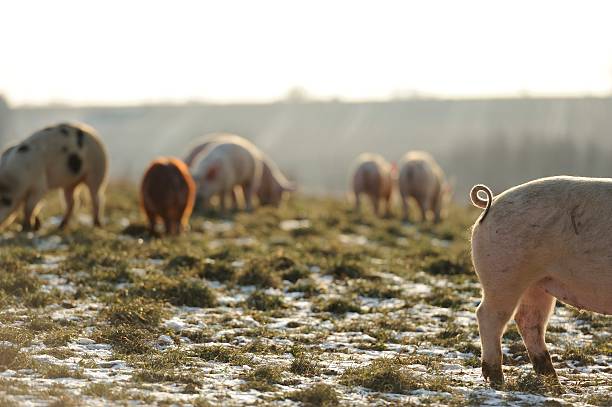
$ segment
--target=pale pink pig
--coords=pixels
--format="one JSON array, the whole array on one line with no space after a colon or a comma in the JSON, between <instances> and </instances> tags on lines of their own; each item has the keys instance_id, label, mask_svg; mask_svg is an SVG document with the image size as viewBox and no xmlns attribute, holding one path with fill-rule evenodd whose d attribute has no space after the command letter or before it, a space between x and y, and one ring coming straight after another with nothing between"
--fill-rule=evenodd
<instances>
[{"instance_id":1,"label":"pale pink pig","mask_svg":"<svg viewBox=\"0 0 612 407\"><path fill-rule=\"evenodd\" d=\"M486 209L472 228L472 256L475 269L482 286L483 299L477 310L482 348L482 374L494 385L503 384L501 338L509 319L514 317L536 373L557 377L545 341L545 334L549 318L554 311L556 299L578 308L612 315L612 217L606 214L612 213L612 179L558 176L535 180L512 188L495 197L487 186L475 185L470 193L473 205Z\"/></svg>"},{"instance_id":2,"label":"pale pink pig","mask_svg":"<svg viewBox=\"0 0 612 407\"><path fill-rule=\"evenodd\" d=\"M430 210L433 214L433 219L437 224L441 219L441 214L444 198L449 195L450 189L445 181L445 176L443 171L430 154L422 151L411 151L404 155L398 164L399 170L398 185L402 203L403 213L403 218L406 222L409 218L408 207L408 201L411 196L415 200L420 210L422 222L427 220L427 215Z\"/></svg>"},{"instance_id":3,"label":"pale pink pig","mask_svg":"<svg viewBox=\"0 0 612 407\"><path fill-rule=\"evenodd\" d=\"M252 199L259 187L262 171L262 154L254 145L245 139L234 137L212 142L209 146L202 150L192 163L192 174L197 186L197 194L204 202L208 202L213 195L219 195L221 211L225 212L225 200L226 194L231 193L236 206L234 191L234 187L240 187L243 193L247 210L252 210Z\"/></svg>"},{"instance_id":4,"label":"pale pink pig","mask_svg":"<svg viewBox=\"0 0 612 407\"><path fill-rule=\"evenodd\" d=\"M368 196L372 204L375 213L380 215L380 201L382 200L385 205L385 213L390 215L391 207L391 199L393 183L393 173L391 164L378 154L368 153L362 153L357 158L354 165L352 183L355 202L355 208L358 212L361 207L361 195L364 194Z\"/></svg>"}]
</instances>

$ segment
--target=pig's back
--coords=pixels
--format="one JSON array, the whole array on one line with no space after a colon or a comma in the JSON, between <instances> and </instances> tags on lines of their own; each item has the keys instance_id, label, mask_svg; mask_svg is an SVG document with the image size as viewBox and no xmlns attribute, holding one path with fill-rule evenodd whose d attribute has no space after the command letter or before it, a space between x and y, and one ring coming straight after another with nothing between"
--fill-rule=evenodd
<instances>
[{"instance_id":1,"label":"pig's back","mask_svg":"<svg viewBox=\"0 0 612 407\"><path fill-rule=\"evenodd\" d=\"M44 167L49 189L61 187L83 179L87 174L96 173L100 179L105 179L108 167L108 162L106 149L95 129L83 123L60 123L38 131L33 134L21 143L32 147L32 152Z\"/></svg>"},{"instance_id":2,"label":"pig's back","mask_svg":"<svg viewBox=\"0 0 612 407\"><path fill-rule=\"evenodd\" d=\"M193 165L197 168L197 174L205 174L208 167L211 163L216 162L222 163L225 169L225 175L228 179L226 181L230 186L245 183L255 178L260 179L262 170L261 157L256 148L249 143L244 143L238 140L225 141L215 142L204 151L204 155L198 163Z\"/></svg>"},{"instance_id":3,"label":"pig's back","mask_svg":"<svg viewBox=\"0 0 612 407\"><path fill-rule=\"evenodd\" d=\"M536 246L548 245L571 251L584 248L609 247L612 243L612 189L612 178L594 178L559 176L539 179L509 189L494 198L487 218L483 220L480 226L485 228L490 238L497 236L512 236L516 239L531 239Z\"/></svg>"},{"instance_id":4,"label":"pig's back","mask_svg":"<svg viewBox=\"0 0 612 407\"><path fill-rule=\"evenodd\" d=\"M144 206L156 208L161 213L165 213L179 216L189 205L189 201L193 199L194 191L194 183L185 164L175 159L156 159L149 167L144 175L141 188L141 192Z\"/></svg>"}]
</instances>

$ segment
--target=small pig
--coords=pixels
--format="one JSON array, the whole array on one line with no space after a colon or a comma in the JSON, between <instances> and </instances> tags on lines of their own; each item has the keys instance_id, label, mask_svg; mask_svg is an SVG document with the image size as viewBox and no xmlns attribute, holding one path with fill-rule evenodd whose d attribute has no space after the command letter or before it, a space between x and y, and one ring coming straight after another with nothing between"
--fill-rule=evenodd
<instances>
[{"instance_id":1,"label":"small pig","mask_svg":"<svg viewBox=\"0 0 612 407\"><path fill-rule=\"evenodd\" d=\"M76 187L84 182L90 192L93 209L93 224L99 227L103 203L103 192L105 187L108 167L106 150L94 129L84 124L68 124L64 123L48 127L35 133L15 146L8 148L2 155L0 162L0 223L9 224L16 215L16 211L23 202L24 210L23 230L37 230L41 225L38 217L39 203L48 191L59 188L63 189L66 205L65 215L59 227L64 228L72 215L75 203L74 194Z\"/></svg>"},{"instance_id":2,"label":"small pig","mask_svg":"<svg viewBox=\"0 0 612 407\"><path fill-rule=\"evenodd\" d=\"M295 186L291 184L277 166L275 162L268 157L264 155L262 165L262 173L259 187L257 193L260 205L264 206L267 205L278 207L282 200L284 192L290 192L295 190Z\"/></svg>"},{"instance_id":3,"label":"small pig","mask_svg":"<svg viewBox=\"0 0 612 407\"><path fill-rule=\"evenodd\" d=\"M195 184L186 165L180 159L163 157L153 161L146 171L141 184L141 205L149 221L149 227L152 234L156 234L155 227L159 217L163 221L166 234L177 235L186 227L193 208L195 197Z\"/></svg>"},{"instance_id":4,"label":"small pig","mask_svg":"<svg viewBox=\"0 0 612 407\"><path fill-rule=\"evenodd\" d=\"M379 204L382 199L385 204L385 212L388 216L391 211L391 199L393 183L393 175L392 166L381 155L370 153L362 153L357 158L354 165L353 177L352 181L355 200L355 210L360 212L361 204L360 196L364 193L370 198L375 213L379 216Z\"/></svg>"},{"instance_id":5,"label":"small pig","mask_svg":"<svg viewBox=\"0 0 612 407\"><path fill-rule=\"evenodd\" d=\"M192 166L197 157L208 147L216 142L223 140L231 140L233 137L241 140L247 140L237 135L226 133L213 133L202 136L193 143L189 149L189 151L184 160L185 164L192 170ZM237 196L234 188L230 192L232 203L232 210L237 210L238 204ZM196 197L198 202L197 205L206 208L210 207L210 198L205 202L201 202L201 197Z\"/></svg>"},{"instance_id":6,"label":"small pig","mask_svg":"<svg viewBox=\"0 0 612 407\"><path fill-rule=\"evenodd\" d=\"M612 245L612 217L605 215L612 211L612 179L559 176L535 180L512 188L495 197L489 188L479 184L472 188L470 195L473 204L485 210L472 228L472 258L474 267L482 286L482 302L476 310L482 346L482 375L496 386L503 384L501 338L507 323L513 316L522 337L535 371L556 378L556 374L544 340L549 317L554 311L556 299L578 308L605 314L612 314L612 257L609 252Z\"/></svg>"},{"instance_id":7,"label":"small pig","mask_svg":"<svg viewBox=\"0 0 612 407\"><path fill-rule=\"evenodd\" d=\"M290 192L295 190L295 186L289 182L279 169L273 160L261 153L263 158L261 178L257 192L258 199L261 205L270 205L278 207L281 203L284 192ZM225 140L236 140L248 143L251 143L246 139L237 135L226 133L214 133L203 137L197 140L192 146L185 159L185 163L190 167L198 155L213 143ZM234 209L237 209L237 197L234 190L230 191Z\"/></svg>"},{"instance_id":8,"label":"small pig","mask_svg":"<svg viewBox=\"0 0 612 407\"><path fill-rule=\"evenodd\" d=\"M202 150L193 162L192 174L196 183L198 196L206 203L215 195L219 195L221 211L225 213L225 198L227 193L231 193L236 206L234 188L238 186L242 188L247 210L252 210L252 199L260 184L262 169L263 156L259 149L247 140L239 137L235 136L230 138L223 137Z\"/></svg>"},{"instance_id":9,"label":"small pig","mask_svg":"<svg viewBox=\"0 0 612 407\"><path fill-rule=\"evenodd\" d=\"M414 198L421 212L421 220L426 222L428 210L433 212L434 222L438 223L441 219L441 213L444 196L449 190L445 180L444 172L429 153L421 151L412 151L405 154L398 164L399 170L398 184L402 203L404 221L408 221L408 200L410 197Z\"/></svg>"}]
</instances>

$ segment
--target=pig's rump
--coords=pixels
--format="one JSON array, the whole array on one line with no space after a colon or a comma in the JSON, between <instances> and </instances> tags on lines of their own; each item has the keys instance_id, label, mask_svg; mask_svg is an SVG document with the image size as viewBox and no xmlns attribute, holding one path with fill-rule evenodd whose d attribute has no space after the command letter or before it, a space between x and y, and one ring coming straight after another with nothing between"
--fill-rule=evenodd
<instances>
[{"instance_id":1,"label":"pig's rump","mask_svg":"<svg viewBox=\"0 0 612 407\"><path fill-rule=\"evenodd\" d=\"M169 164L153 163L145 175L142 182L142 204L145 209L156 214L161 217L176 220L181 220L189 204L190 188L184 174L176 166Z\"/></svg>"},{"instance_id":2,"label":"pig's rump","mask_svg":"<svg viewBox=\"0 0 612 407\"><path fill-rule=\"evenodd\" d=\"M354 175L353 183L355 192L358 193L364 192L370 195L378 197L381 193L382 181L380 171L375 162L363 162L357 169Z\"/></svg>"},{"instance_id":3,"label":"pig's rump","mask_svg":"<svg viewBox=\"0 0 612 407\"><path fill-rule=\"evenodd\" d=\"M600 179L569 177L551 177L524 184L508 190L496 197L492 203L488 217L474 227L473 236L473 257L479 277L484 285L496 286L507 280L520 282L528 287L535 284L561 301L576 307L606 314L612 314L612 179Z\"/></svg>"}]
</instances>

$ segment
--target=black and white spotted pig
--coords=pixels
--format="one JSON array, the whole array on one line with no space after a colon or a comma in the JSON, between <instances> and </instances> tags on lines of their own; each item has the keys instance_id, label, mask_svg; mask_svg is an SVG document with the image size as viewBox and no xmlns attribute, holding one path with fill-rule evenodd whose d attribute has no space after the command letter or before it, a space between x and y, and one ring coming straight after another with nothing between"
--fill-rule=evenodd
<instances>
[{"instance_id":1,"label":"black and white spotted pig","mask_svg":"<svg viewBox=\"0 0 612 407\"><path fill-rule=\"evenodd\" d=\"M37 215L40 202L48 191L59 188L63 189L66 205L66 212L59 228L65 228L73 212L75 202L74 197L75 188L82 183L88 187L92 200L94 225L99 226L103 202L103 193L106 182L108 164L106 150L94 129L84 124L62 123L38 131L18 144L4 151L0 160L0 224L9 224L15 217L20 205L24 204L23 230L39 229L41 223Z\"/></svg>"}]
</instances>

